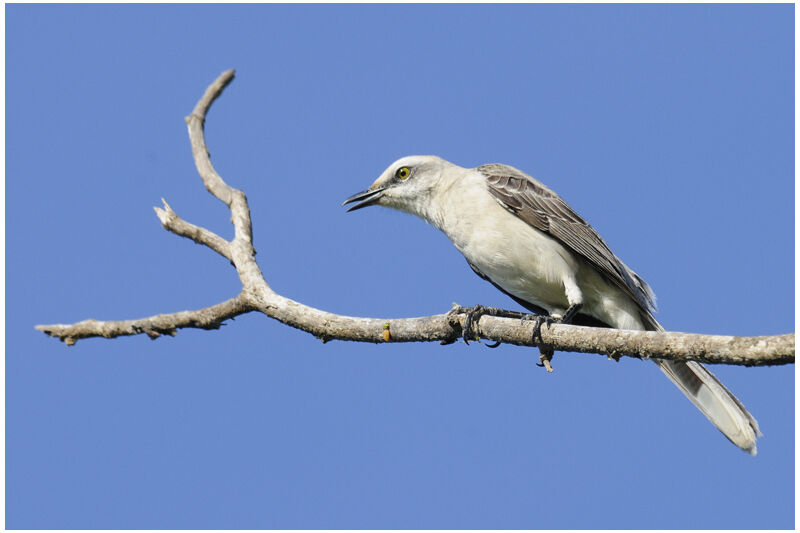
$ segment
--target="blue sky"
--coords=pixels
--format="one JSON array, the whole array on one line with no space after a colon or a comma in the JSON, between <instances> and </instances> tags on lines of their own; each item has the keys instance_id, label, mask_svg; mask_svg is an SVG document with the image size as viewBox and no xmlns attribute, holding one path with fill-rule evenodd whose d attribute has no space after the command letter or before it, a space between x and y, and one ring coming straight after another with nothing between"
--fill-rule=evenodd
<instances>
[{"instance_id":1,"label":"blue sky","mask_svg":"<svg viewBox=\"0 0 800 533\"><path fill-rule=\"evenodd\" d=\"M393 160L408 154L436 154L465 167L504 161L534 175L562 195L657 292L662 323L670 330L739 335L774 335L794 330L794 74L792 5L236 6L8 5L6 14L6 521L14 528L794 528L794 367L713 369L757 417L764 433L756 459L730 445L651 363L625 359L616 364L596 355L556 354L552 376L536 367L537 351L512 346L326 343L257 314L241 316L217 332L181 331L176 338L89 340L70 348L33 330L34 324L130 318L212 305L238 293L236 272L214 252L163 231L152 209L163 196L184 219L231 237L227 208L206 192L193 166L183 120L205 88L222 70L237 68L237 78L208 114L207 137L213 161L226 180L249 195L259 264L275 291L327 311L359 316L406 317L446 312L452 302L518 307L476 276L442 234L409 215L373 208L346 215L340 201L370 184Z\"/></svg>"}]
</instances>

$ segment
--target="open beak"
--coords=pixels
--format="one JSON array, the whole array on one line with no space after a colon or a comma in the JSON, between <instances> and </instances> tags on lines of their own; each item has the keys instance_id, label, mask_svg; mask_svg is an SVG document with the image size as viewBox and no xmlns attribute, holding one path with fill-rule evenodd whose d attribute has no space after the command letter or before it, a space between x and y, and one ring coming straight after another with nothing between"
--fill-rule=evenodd
<instances>
[{"instance_id":1,"label":"open beak","mask_svg":"<svg viewBox=\"0 0 800 533\"><path fill-rule=\"evenodd\" d=\"M386 187L381 187L374 189L369 189L355 194L344 201L342 205L346 205L350 203L359 202L347 209L347 212L352 211L375 204L381 197Z\"/></svg>"}]
</instances>

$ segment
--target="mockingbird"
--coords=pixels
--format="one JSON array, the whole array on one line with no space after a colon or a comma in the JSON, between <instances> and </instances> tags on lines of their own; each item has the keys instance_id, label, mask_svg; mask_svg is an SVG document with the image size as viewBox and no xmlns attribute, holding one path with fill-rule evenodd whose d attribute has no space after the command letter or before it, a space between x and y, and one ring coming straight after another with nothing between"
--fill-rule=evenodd
<instances>
[{"instance_id":1,"label":"mockingbird","mask_svg":"<svg viewBox=\"0 0 800 533\"><path fill-rule=\"evenodd\" d=\"M512 167L500 164L490 164L471 169L465 169L435 156L409 156L396 161L367 189L348 198L343 205L356 202L348 211L374 205L381 205L417 215L445 233L476 273L529 310L564 322L633 330L663 331L655 317L655 295L645 281L616 257L595 230L587 223L558 195L539 181ZM698 362L654 361L670 379L731 442L755 456L756 436L760 436L757 422L736 397L710 372Z\"/></svg>"}]
</instances>

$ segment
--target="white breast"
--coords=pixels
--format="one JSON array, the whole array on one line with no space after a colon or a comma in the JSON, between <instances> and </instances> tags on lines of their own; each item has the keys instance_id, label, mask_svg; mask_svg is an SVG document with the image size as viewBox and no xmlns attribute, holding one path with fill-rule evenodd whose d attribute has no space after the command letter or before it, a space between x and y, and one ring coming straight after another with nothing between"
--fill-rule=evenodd
<instances>
[{"instance_id":1,"label":"white breast","mask_svg":"<svg viewBox=\"0 0 800 533\"><path fill-rule=\"evenodd\" d=\"M457 184L444 190L432 203L436 207L439 216L433 216L431 221L449 237L459 251L476 267L506 291L522 299L540 306L555 314L562 314L568 305L563 282L565 277L574 277L580 266L571 253L555 240L529 225L501 206L486 189L485 178L476 171L460 178Z\"/></svg>"}]
</instances>

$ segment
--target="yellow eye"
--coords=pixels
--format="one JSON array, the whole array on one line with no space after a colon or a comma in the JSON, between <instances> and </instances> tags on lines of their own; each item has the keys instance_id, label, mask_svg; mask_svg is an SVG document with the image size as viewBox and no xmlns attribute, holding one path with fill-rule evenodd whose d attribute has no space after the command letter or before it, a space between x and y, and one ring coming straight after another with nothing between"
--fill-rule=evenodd
<instances>
[{"instance_id":1,"label":"yellow eye","mask_svg":"<svg viewBox=\"0 0 800 533\"><path fill-rule=\"evenodd\" d=\"M407 179L410 175L410 169L407 167L402 167L397 170L396 175L397 178L403 180Z\"/></svg>"}]
</instances>

